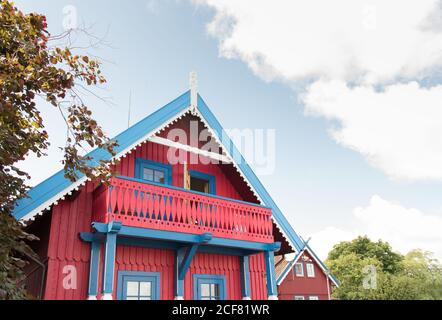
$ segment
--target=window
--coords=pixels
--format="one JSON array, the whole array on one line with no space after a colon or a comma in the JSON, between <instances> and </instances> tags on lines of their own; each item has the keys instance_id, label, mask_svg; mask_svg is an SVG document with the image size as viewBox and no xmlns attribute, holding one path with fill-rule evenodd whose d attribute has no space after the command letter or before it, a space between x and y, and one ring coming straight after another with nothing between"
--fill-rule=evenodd
<instances>
[{"instance_id":1,"label":"window","mask_svg":"<svg viewBox=\"0 0 442 320\"><path fill-rule=\"evenodd\" d=\"M225 277L221 275L194 275L194 298L198 300L226 300L225 293Z\"/></svg>"},{"instance_id":2,"label":"window","mask_svg":"<svg viewBox=\"0 0 442 320\"><path fill-rule=\"evenodd\" d=\"M210 191L210 186L209 181L202 179L194 177L190 177L190 190L196 191L204 193L209 193Z\"/></svg>"},{"instance_id":3,"label":"window","mask_svg":"<svg viewBox=\"0 0 442 320\"><path fill-rule=\"evenodd\" d=\"M295 275L298 277L302 277L304 276L304 272L303 263L295 263L295 269L294 267L295 273Z\"/></svg>"},{"instance_id":4,"label":"window","mask_svg":"<svg viewBox=\"0 0 442 320\"><path fill-rule=\"evenodd\" d=\"M190 179L190 190L191 190L204 193L212 194L216 194L216 180L215 176L196 171L191 170L189 171Z\"/></svg>"},{"instance_id":5,"label":"window","mask_svg":"<svg viewBox=\"0 0 442 320\"><path fill-rule=\"evenodd\" d=\"M159 278L160 278L159 273L141 272L119 271L118 275L117 294L117 299L124 300L159 300L160 287Z\"/></svg>"},{"instance_id":6,"label":"window","mask_svg":"<svg viewBox=\"0 0 442 320\"><path fill-rule=\"evenodd\" d=\"M304 296L294 296L294 300L305 300Z\"/></svg>"},{"instance_id":7,"label":"window","mask_svg":"<svg viewBox=\"0 0 442 320\"><path fill-rule=\"evenodd\" d=\"M307 263L306 265L307 273L307 277L315 277L315 273L314 264L312 263Z\"/></svg>"},{"instance_id":8,"label":"window","mask_svg":"<svg viewBox=\"0 0 442 320\"><path fill-rule=\"evenodd\" d=\"M137 158L136 161L135 178L152 182L162 184L170 185L172 178L172 168L170 165L152 161L139 158Z\"/></svg>"},{"instance_id":9,"label":"window","mask_svg":"<svg viewBox=\"0 0 442 320\"><path fill-rule=\"evenodd\" d=\"M319 297L317 296L309 296L309 300L319 300Z\"/></svg>"}]
</instances>

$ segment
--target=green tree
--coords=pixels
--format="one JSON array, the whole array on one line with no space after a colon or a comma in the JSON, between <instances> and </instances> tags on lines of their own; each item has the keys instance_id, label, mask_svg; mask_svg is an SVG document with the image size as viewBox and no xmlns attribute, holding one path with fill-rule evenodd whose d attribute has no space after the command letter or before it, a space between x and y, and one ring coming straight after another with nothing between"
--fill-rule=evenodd
<instances>
[{"instance_id":1,"label":"green tree","mask_svg":"<svg viewBox=\"0 0 442 320\"><path fill-rule=\"evenodd\" d=\"M40 113L40 105L49 105L44 103L37 105L41 98L60 110L69 132L64 150L64 163L65 176L72 180L76 180L80 172L89 177L104 180L109 177L109 163L103 162L92 168L88 157L82 154L85 146L102 148L113 154L115 142L108 139L81 98L79 88L105 83L105 79L101 74L99 62L86 56L73 54L68 47L51 47L50 42L55 39L49 34L45 16L33 13L25 14L16 8L11 1L0 0L0 182L0 287L0 298L7 299L25 298L25 293L17 284L23 277L24 255L33 254L26 241L37 239L23 230L21 225L12 217L11 213L17 200L26 196L28 173L18 170L16 163L32 152L39 157L44 156L48 145L48 135L44 128L43 120Z\"/></svg>"},{"instance_id":2,"label":"green tree","mask_svg":"<svg viewBox=\"0 0 442 320\"><path fill-rule=\"evenodd\" d=\"M411 251L405 255L405 258L403 264L403 276L414 280L416 288L419 288L420 299L442 299L442 266L437 259L433 258L433 253L416 249Z\"/></svg>"},{"instance_id":3,"label":"green tree","mask_svg":"<svg viewBox=\"0 0 442 320\"><path fill-rule=\"evenodd\" d=\"M351 241L339 243L333 247L328 256L326 263L332 272L339 280L341 285L333 292L334 298L350 300L360 299L375 300L407 300L430 299L442 299L442 266L433 258L431 253L418 250L413 250L404 256L394 252L389 244L381 241L373 242L367 237L359 237Z\"/></svg>"},{"instance_id":4,"label":"green tree","mask_svg":"<svg viewBox=\"0 0 442 320\"><path fill-rule=\"evenodd\" d=\"M381 267L384 272L395 273L402 267L401 263L403 259L403 256L393 251L390 245L386 242L379 240L376 242L371 241L367 236L360 236L350 242L342 242L334 246L333 250L328 254L328 259L333 260L340 256L353 253L360 257L373 258L377 260L381 263Z\"/></svg>"}]
</instances>

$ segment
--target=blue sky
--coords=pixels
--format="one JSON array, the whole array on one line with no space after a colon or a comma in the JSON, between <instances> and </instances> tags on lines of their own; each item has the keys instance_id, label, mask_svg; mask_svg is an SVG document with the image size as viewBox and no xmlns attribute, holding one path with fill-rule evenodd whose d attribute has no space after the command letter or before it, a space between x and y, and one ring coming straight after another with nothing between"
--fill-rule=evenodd
<instances>
[{"instance_id":1,"label":"blue sky","mask_svg":"<svg viewBox=\"0 0 442 320\"><path fill-rule=\"evenodd\" d=\"M209 34L207 27L220 8L197 5L188 1L132 1L128 2L116 1L35 1L19 0L15 4L25 12L35 11L47 15L50 30L54 35L63 31L63 8L70 4L76 8L79 24L89 26L96 36L104 36L108 45L87 49L88 53L99 56L104 62L103 69L109 85L98 93L103 96L109 96L112 106L91 97L87 99L100 123L109 135L113 136L127 127L128 92L132 92L131 124L141 119L188 89L188 75L191 70L198 71L199 91L225 128L245 128L276 129L276 169L274 173L261 179L294 227L305 238L312 236L312 242L323 256L334 242L365 232L373 237L382 237L394 244L407 243L399 250L406 251L414 247L420 247L441 253L437 237L429 235L430 239L424 239L426 235L394 230L394 219L420 219L439 222L442 218L441 179L403 179L370 162L365 153L334 139L329 130L342 124L334 118L325 116L312 108L314 115L309 114L301 95L309 88L303 85L304 81L291 82L291 76L297 77L296 71L291 75L263 76L262 71L253 69L249 61L240 55L230 59L221 51L222 38ZM21 165L33 175L34 184L60 169L60 152L56 149L64 143L65 129L57 111L41 103L52 142L48 157L43 159L30 158ZM390 229L375 231L377 224L369 221L389 214L390 210L398 213L389 219ZM275 33L274 37L286 37L291 34L289 29L287 35ZM277 69L281 66L275 62L272 66ZM293 55L291 59L303 59Z\"/></svg>"}]
</instances>

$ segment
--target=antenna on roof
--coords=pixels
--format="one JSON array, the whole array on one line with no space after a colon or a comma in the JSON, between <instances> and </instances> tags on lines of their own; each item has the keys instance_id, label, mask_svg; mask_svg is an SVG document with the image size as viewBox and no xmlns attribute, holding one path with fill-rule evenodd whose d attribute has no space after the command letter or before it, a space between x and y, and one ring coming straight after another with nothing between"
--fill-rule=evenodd
<instances>
[{"instance_id":1,"label":"antenna on roof","mask_svg":"<svg viewBox=\"0 0 442 320\"><path fill-rule=\"evenodd\" d=\"M197 97L198 91L197 74L195 71L191 71L193 72L190 72L189 82L190 90L190 106L194 111L197 107Z\"/></svg>"},{"instance_id":2,"label":"antenna on roof","mask_svg":"<svg viewBox=\"0 0 442 320\"><path fill-rule=\"evenodd\" d=\"M130 127L130 123L131 109L131 91L130 89L129 98L128 114L127 126L128 128Z\"/></svg>"}]
</instances>

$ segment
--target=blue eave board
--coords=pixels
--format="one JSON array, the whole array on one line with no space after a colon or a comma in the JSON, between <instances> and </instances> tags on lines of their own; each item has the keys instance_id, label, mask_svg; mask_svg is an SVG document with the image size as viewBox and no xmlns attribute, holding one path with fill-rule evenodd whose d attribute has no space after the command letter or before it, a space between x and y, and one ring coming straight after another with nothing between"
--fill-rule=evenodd
<instances>
[{"instance_id":1,"label":"blue eave board","mask_svg":"<svg viewBox=\"0 0 442 320\"><path fill-rule=\"evenodd\" d=\"M117 154L135 143L149 132L160 126L171 118L183 111L190 105L190 92L188 91L179 97L137 123L113 138L118 141L118 147L114 148ZM13 212L14 217L18 220L22 218L27 214L58 194L70 186L72 182L64 177L64 171L61 170L31 189L28 193L29 197L19 200ZM111 155L106 150L100 149L95 149L88 154L97 165L102 160L107 160L111 159ZM80 179L83 175L78 174Z\"/></svg>"}]
</instances>

